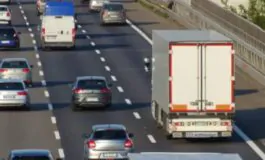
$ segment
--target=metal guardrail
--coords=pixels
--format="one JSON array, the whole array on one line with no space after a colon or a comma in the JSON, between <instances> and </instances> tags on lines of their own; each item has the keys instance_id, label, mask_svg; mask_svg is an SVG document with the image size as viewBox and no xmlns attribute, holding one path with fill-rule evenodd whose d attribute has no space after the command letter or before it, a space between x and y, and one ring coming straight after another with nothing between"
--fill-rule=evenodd
<instances>
[{"instance_id":1,"label":"metal guardrail","mask_svg":"<svg viewBox=\"0 0 265 160\"><path fill-rule=\"evenodd\" d=\"M240 27L245 24L238 25L234 25L233 22L230 22L229 17L225 19L220 16L222 16L221 12L220 15L208 12L211 12L205 10L209 9L209 5L201 6L205 4L201 1L208 1L206 0L193 0L192 5L187 4L179 1L174 1L174 4L172 10L162 7L153 2L153 0L138 0L148 6L152 6L155 10L163 13L167 13L170 19L178 21L188 28L199 29L212 29L217 31L229 37L234 40L234 45L236 52L236 63L240 68L246 72L251 76L264 85L265 85L265 55L264 53L265 49L265 45L259 39L254 37L254 33L248 33ZM247 21L242 18L236 15L233 15L242 20ZM228 12L224 8L222 12ZM234 23L240 23L240 20L236 21ZM263 37L261 36L265 42L265 36ZM222 9L220 6L218 10ZM258 28L254 25L251 26ZM250 23L249 21L245 23Z\"/></svg>"}]
</instances>

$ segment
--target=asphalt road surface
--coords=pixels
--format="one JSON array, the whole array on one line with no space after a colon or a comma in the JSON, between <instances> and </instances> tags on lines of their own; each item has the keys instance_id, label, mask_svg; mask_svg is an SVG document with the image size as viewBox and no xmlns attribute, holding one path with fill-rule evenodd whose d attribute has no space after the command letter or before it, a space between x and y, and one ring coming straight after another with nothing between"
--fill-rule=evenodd
<instances>
[{"instance_id":1,"label":"asphalt road surface","mask_svg":"<svg viewBox=\"0 0 265 160\"><path fill-rule=\"evenodd\" d=\"M1 51L0 57L26 57L34 67L34 85L30 90L32 103L30 111L1 111L0 122L1 131L0 142L0 154L6 157L8 150L16 148L48 148L57 156L64 157L68 160L83 159L83 140L81 136L84 132L89 132L92 125L100 123L123 123L135 136L136 152L152 151L157 152L213 152L238 153L245 160L256 160L260 159L244 140L236 134L230 141L197 141L175 140L166 140L162 131L156 128L150 113L150 74L144 71L143 58L151 55L151 47L147 41L129 25L125 26L100 26L98 14L89 13L86 5L82 5L76 1L76 7L78 27L78 32L75 50L62 50L42 51L38 49L39 43L39 32L40 19L37 15L34 1L25 0L15 2L11 6L13 23L17 30L22 32L21 38L22 46L21 51ZM237 125L249 136L253 139L260 148L264 150L263 139L265 131L261 125L264 120L264 98L263 87L257 83L241 71L237 70L236 80L237 96ZM85 75L104 75L113 85L113 104L110 109L102 111L91 111L73 112L70 107L71 85L77 76ZM174 24L163 19L146 10L138 4L123 1L128 11L128 17L150 37L151 29L160 29L185 28L180 24Z\"/></svg>"}]
</instances>

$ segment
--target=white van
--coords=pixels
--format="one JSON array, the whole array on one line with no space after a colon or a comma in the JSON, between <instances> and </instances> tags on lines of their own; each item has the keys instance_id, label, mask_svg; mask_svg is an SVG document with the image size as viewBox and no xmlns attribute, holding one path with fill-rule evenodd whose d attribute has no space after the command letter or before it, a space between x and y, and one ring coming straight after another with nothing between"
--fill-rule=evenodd
<instances>
[{"instance_id":1,"label":"white van","mask_svg":"<svg viewBox=\"0 0 265 160\"><path fill-rule=\"evenodd\" d=\"M58 47L75 48L75 38L76 34L75 21L74 16L43 16L42 20L41 29L41 46L44 51L47 48L54 47Z\"/></svg>"}]
</instances>

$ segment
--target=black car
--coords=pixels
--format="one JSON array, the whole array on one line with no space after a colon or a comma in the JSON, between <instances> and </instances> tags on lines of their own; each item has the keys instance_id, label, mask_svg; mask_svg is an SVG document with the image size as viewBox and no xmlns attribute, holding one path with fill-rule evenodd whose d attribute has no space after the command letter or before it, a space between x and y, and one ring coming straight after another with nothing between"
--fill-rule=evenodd
<instances>
[{"instance_id":1,"label":"black car","mask_svg":"<svg viewBox=\"0 0 265 160\"><path fill-rule=\"evenodd\" d=\"M11 27L7 26L2 26L4 27L0 27L0 48L7 49L11 48L15 49L19 49L20 47L20 40L19 35L21 34L20 32L16 32L14 28L10 26Z\"/></svg>"}]
</instances>

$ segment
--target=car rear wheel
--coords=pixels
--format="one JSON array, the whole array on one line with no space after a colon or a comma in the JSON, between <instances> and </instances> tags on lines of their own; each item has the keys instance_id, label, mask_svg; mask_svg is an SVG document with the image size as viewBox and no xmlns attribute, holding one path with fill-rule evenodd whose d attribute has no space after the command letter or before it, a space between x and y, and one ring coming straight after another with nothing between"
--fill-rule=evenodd
<instances>
[{"instance_id":1,"label":"car rear wheel","mask_svg":"<svg viewBox=\"0 0 265 160\"><path fill-rule=\"evenodd\" d=\"M80 108L77 104L72 104L72 110L75 111L80 111L81 110L81 106Z\"/></svg>"}]
</instances>

